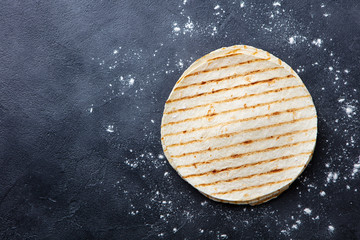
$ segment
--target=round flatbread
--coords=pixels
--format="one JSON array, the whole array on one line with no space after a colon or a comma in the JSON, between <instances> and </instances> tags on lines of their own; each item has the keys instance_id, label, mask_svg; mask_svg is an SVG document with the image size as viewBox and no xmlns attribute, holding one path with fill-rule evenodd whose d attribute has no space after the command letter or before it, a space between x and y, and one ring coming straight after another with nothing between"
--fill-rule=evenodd
<instances>
[{"instance_id":1,"label":"round flatbread","mask_svg":"<svg viewBox=\"0 0 360 240\"><path fill-rule=\"evenodd\" d=\"M303 171L311 159L315 146L317 134L317 121L316 110L311 97L299 76L284 62L265 51L245 45L237 45L216 50L206 55L195 62L185 71L175 85L165 105L161 128L161 138L164 152L171 166L178 172L180 176L206 196L217 201L239 204L259 204L277 196L286 189Z\"/></svg>"}]
</instances>

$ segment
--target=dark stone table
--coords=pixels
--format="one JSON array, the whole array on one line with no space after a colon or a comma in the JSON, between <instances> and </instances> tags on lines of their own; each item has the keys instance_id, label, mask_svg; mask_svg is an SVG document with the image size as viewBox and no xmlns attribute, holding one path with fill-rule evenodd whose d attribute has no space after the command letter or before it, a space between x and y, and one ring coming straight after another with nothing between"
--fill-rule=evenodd
<instances>
[{"instance_id":1,"label":"dark stone table","mask_svg":"<svg viewBox=\"0 0 360 240\"><path fill-rule=\"evenodd\" d=\"M360 103L360 1L258 1L252 0L236 1L129 1L12 1L2 1L0 12L0 239L356 239L360 238ZM277 199L256 207L221 204L207 199L179 177L164 158L160 141L160 124L164 103L178 77L196 59L217 48L235 44L246 44L267 50L285 61L297 71L313 96L319 119L319 135L313 160L298 180Z\"/></svg>"}]
</instances>

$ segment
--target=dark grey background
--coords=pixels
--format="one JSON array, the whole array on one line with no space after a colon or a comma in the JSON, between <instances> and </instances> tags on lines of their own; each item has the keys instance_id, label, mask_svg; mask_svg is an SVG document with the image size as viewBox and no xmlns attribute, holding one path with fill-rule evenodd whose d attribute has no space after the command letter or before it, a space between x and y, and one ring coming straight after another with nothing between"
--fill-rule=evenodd
<instances>
[{"instance_id":1,"label":"dark grey background","mask_svg":"<svg viewBox=\"0 0 360 240\"><path fill-rule=\"evenodd\" d=\"M0 239L356 239L360 238L360 193L359 152L360 5L358 1L254 1L204 1L16 1L1 1L0 14ZM162 156L160 137L160 124L164 103L178 77L192 61L217 48L236 44L246 44L267 50L285 61L297 71L313 96L319 119L319 132L317 146L312 162L299 179L277 199L256 207L221 204L208 200L179 177ZM306 215L307 208L312 212Z\"/></svg>"}]
</instances>

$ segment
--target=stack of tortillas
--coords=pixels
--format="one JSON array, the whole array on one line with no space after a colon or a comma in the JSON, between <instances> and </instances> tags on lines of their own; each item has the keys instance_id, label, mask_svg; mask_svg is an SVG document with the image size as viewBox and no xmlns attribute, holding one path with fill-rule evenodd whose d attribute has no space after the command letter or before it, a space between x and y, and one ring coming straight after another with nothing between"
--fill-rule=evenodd
<instances>
[{"instance_id":1,"label":"stack of tortillas","mask_svg":"<svg viewBox=\"0 0 360 240\"><path fill-rule=\"evenodd\" d=\"M311 159L315 146L317 134L317 119L316 110L311 97L299 76L284 62L265 51L245 45L238 45L219 49L208 54L193 63L183 74L175 85L166 103L162 120L161 133L164 152L171 166L178 172L180 176L206 196L214 200L228 203L256 205L276 197L287 188L303 171Z\"/></svg>"}]
</instances>

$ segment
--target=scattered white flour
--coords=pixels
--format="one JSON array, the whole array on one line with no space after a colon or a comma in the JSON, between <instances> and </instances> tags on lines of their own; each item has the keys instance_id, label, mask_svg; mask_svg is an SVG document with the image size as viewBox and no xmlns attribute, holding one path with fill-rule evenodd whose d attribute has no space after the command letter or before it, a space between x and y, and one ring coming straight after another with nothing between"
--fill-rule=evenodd
<instances>
[{"instance_id":1,"label":"scattered white flour","mask_svg":"<svg viewBox=\"0 0 360 240\"><path fill-rule=\"evenodd\" d=\"M311 209L307 208L305 208L304 211L305 214L310 215L311 215L312 211Z\"/></svg>"},{"instance_id":2,"label":"scattered white flour","mask_svg":"<svg viewBox=\"0 0 360 240\"><path fill-rule=\"evenodd\" d=\"M281 6L281 3L276 1L277 2L273 2L273 6Z\"/></svg>"},{"instance_id":3,"label":"scattered white flour","mask_svg":"<svg viewBox=\"0 0 360 240\"><path fill-rule=\"evenodd\" d=\"M187 16L188 20L185 24L184 31L184 33L188 32L192 32L194 29L194 24L191 20L189 16L188 17Z\"/></svg>"},{"instance_id":4,"label":"scattered white flour","mask_svg":"<svg viewBox=\"0 0 360 240\"><path fill-rule=\"evenodd\" d=\"M181 31L181 29L176 22L174 23L173 24L173 32L177 33Z\"/></svg>"},{"instance_id":5,"label":"scattered white flour","mask_svg":"<svg viewBox=\"0 0 360 240\"><path fill-rule=\"evenodd\" d=\"M114 132L114 126L112 125L108 125L106 129L107 132L112 133Z\"/></svg>"},{"instance_id":6,"label":"scattered white flour","mask_svg":"<svg viewBox=\"0 0 360 240\"><path fill-rule=\"evenodd\" d=\"M296 42L295 38L294 37L290 37L289 40L290 45L291 44L295 44Z\"/></svg>"},{"instance_id":7,"label":"scattered white flour","mask_svg":"<svg viewBox=\"0 0 360 240\"><path fill-rule=\"evenodd\" d=\"M352 172L352 174L350 175L355 176L355 174L359 171L360 167L360 155L359 158L358 162L354 164Z\"/></svg>"},{"instance_id":8,"label":"scattered white flour","mask_svg":"<svg viewBox=\"0 0 360 240\"><path fill-rule=\"evenodd\" d=\"M94 104L91 104L90 108L88 109L89 113L92 113L93 112L93 108Z\"/></svg>"},{"instance_id":9,"label":"scattered white flour","mask_svg":"<svg viewBox=\"0 0 360 240\"><path fill-rule=\"evenodd\" d=\"M356 110L355 106L350 105L346 105L348 106L344 107L344 109L348 117L353 117L351 116L356 115L355 109Z\"/></svg>"},{"instance_id":10,"label":"scattered white flour","mask_svg":"<svg viewBox=\"0 0 360 240\"><path fill-rule=\"evenodd\" d=\"M289 38L288 40L289 44L293 45L298 43L302 43L307 41L307 37L299 35L294 35L290 37Z\"/></svg>"},{"instance_id":11,"label":"scattered white flour","mask_svg":"<svg viewBox=\"0 0 360 240\"><path fill-rule=\"evenodd\" d=\"M178 63L176 64L180 70L181 69L185 66L184 65L183 61L181 58Z\"/></svg>"},{"instance_id":12,"label":"scattered white flour","mask_svg":"<svg viewBox=\"0 0 360 240\"><path fill-rule=\"evenodd\" d=\"M133 159L127 159L126 161L125 159L125 164L131 167L132 168L136 168L138 167L139 163L136 158L135 160Z\"/></svg>"},{"instance_id":13,"label":"scattered white flour","mask_svg":"<svg viewBox=\"0 0 360 240\"><path fill-rule=\"evenodd\" d=\"M215 25L212 29L211 35L213 36L218 33L217 28Z\"/></svg>"},{"instance_id":14,"label":"scattered white flour","mask_svg":"<svg viewBox=\"0 0 360 240\"><path fill-rule=\"evenodd\" d=\"M130 214L132 215L136 215L140 212L137 210L133 211L131 211Z\"/></svg>"},{"instance_id":15,"label":"scattered white flour","mask_svg":"<svg viewBox=\"0 0 360 240\"><path fill-rule=\"evenodd\" d=\"M319 39L314 39L312 42L312 44L318 47L321 47L323 43L323 40L318 38Z\"/></svg>"},{"instance_id":16,"label":"scattered white flour","mask_svg":"<svg viewBox=\"0 0 360 240\"><path fill-rule=\"evenodd\" d=\"M327 182L330 183L331 181L335 183L337 181L338 177L339 174L335 172L329 172L327 178Z\"/></svg>"},{"instance_id":17,"label":"scattered white flour","mask_svg":"<svg viewBox=\"0 0 360 240\"><path fill-rule=\"evenodd\" d=\"M227 239L229 237L225 234L221 234L220 237L220 239Z\"/></svg>"},{"instance_id":18,"label":"scattered white flour","mask_svg":"<svg viewBox=\"0 0 360 240\"><path fill-rule=\"evenodd\" d=\"M130 78L129 81L129 85L132 86L134 84L135 80L134 78Z\"/></svg>"},{"instance_id":19,"label":"scattered white flour","mask_svg":"<svg viewBox=\"0 0 360 240\"><path fill-rule=\"evenodd\" d=\"M360 161L350 159L350 148L355 149L359 143L359 136L352 130L357 122L356 118L358 102L354 100L357 87L348 91L344 87L347 83L350 85L353 75L349 67L341 66L342 62L336 51L332 51L332 37L312 32L311 28L298 21L294 16L294 11L278 0L260 4L246 0L232 3L234 7L231 13L241 20L246 22L246 27L254 33L263 35L270 41L269 45L278 46L282 43L283 49L278 48L281 54L289 54L289 59L293 59L305 48L315 52L315 57L310 63L300 57L294 67L298 73L317 73L316 77L321 80L317 89L322 94L334 94L334 109L341 109L329 117L324 114L320 127L328 125L334 130L334 135L323 136L323 144L317 151L321 152L328 161L319 165L326 167L322 179L318 180L311 176L299 178L300 184L296 188L300 199L293 203L297 206L291 216L284 216L284 212L269 210L272 208L264 206L265 213L269 216L269 230L287 235L290 240L292 234L301 231L301 226L320 219L319 215L326 217L325 208L318 208L312 212L312 204L307 208L299 203L305 200L301 192L310 191L315 194L320 205L324 204L334 193L325 187L334 182L348 191L358 191L350 180L360 176ZM113 73L112 79L104 84L107 90L104 102L109 101L114 97L124 95L136 99L150 99L151 103L160 104L157 91L144 91L149 85L158 84L175 78L203 52L195 52L191 58L184 47L172 52L172 46L183 46L179 42L192 42L199 38L220 35L225 39L228 34L223 26L229 19L229 14L224 14L227 9L221 2L209 6L210 18L201 18L191 10L193 2L186 0L180 0L178 12L167 26L167 39L148 50L120 48L110 50L107 56L100 58L91 58L97 67ZM131 143L118 148L129 148L128 157L124 160L120 160L118 164L125 164L127 171L139 172L138 176L150 181L150 175L158 174L159 178L153 191L133 191L125 187L122 179L115 184L129 201L140 197L145 200L144 208L139 206L143 215L143 209L158 213L161 223L168 223L176 216L182 215L186 223L197 222L200 218L188 214L198 207L213 210L215 216L221 216L234 229L254 225L258 221L248 220L237 220L231 209L216 208L211 200L192 200L190 191L175 189L177 178L173 178L164 155L157 152L150 153L142 147L132 147ZM159 112L150 115L138 114L130 116L135 121L139 120L139 115L144 116L144 141L153 143L159 140L159 134L151 132L152 123L159 123ZM168 239L181 230L181 225L171 226L166 229L157 224L150 224L154 237L158 236ZM109 134L109 141L113 138L122 144L119 133L118 123L115 118L111 125L103 125L102 129L114 134ZM197 230L206 237L220 239L230 238L229 235L216 231L203 230L204 226ZM335 134L343 139L344 152L333 155L330 149L336 148ZM132 68L126 68L144 61L148 62L152 70L141 68L139 73L130 72ZM167 54L172 56L162 59L164 68L160 69L151 64ZM98 112L98 107L102 105L97 102L86 108L87 112ZM247 216L257 212L256 208L244 207L242 213ZM321 8L320 19L331 16L329 10ZM149 113L139 104L134 109L140 113ZM129 215L136 215L140 212L134 208L129 208ZM328 230L332 232L336 228L329 225ZM319 185L321 180L326 186ZM228 37L234 37L230 32ZM319 102L326 100L318 98ZM189 203L184 205L184 199ZM273 35L279 36L274 40ZM262 21L265 17L269 21ZM320 4L324 8L326 4ZM290 47L293 51L288 51Z\"/></svg>"}]
</instances>

